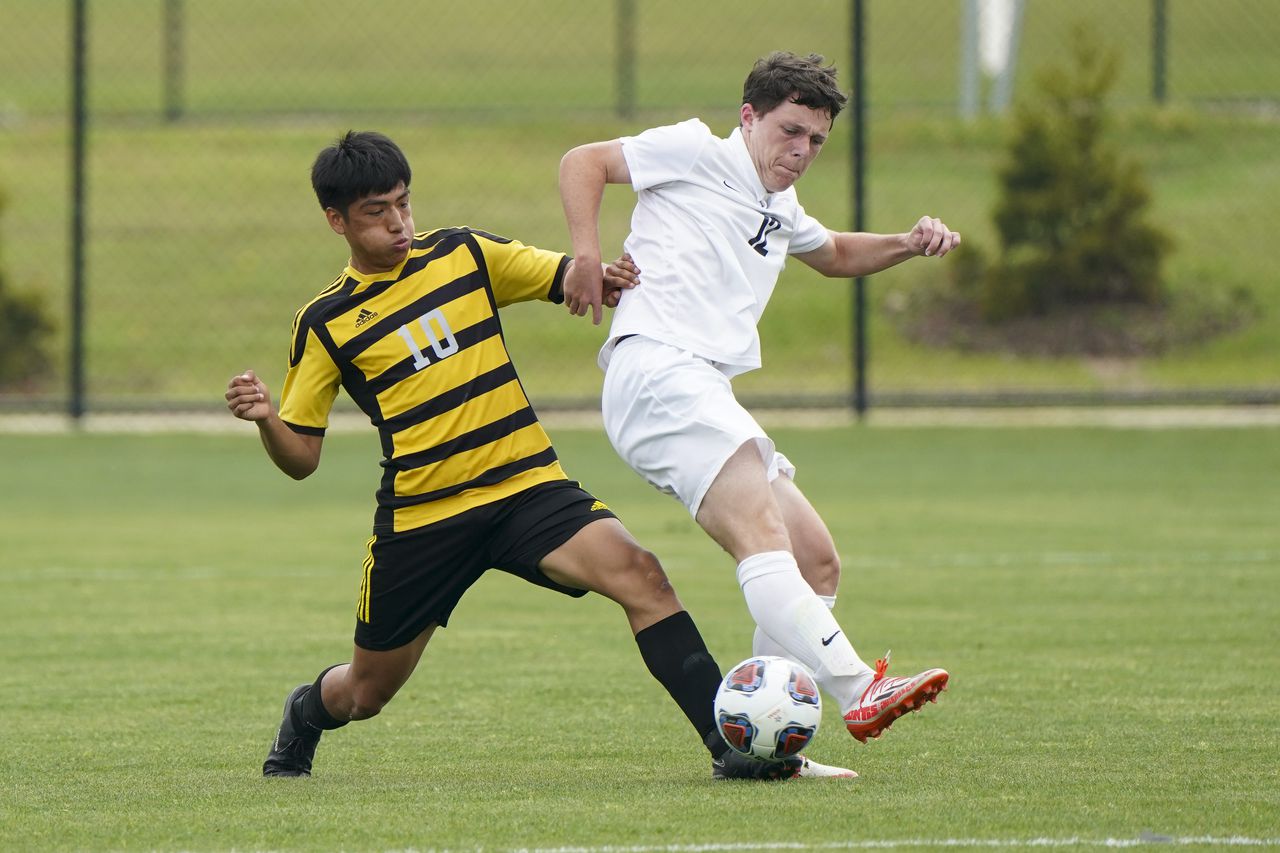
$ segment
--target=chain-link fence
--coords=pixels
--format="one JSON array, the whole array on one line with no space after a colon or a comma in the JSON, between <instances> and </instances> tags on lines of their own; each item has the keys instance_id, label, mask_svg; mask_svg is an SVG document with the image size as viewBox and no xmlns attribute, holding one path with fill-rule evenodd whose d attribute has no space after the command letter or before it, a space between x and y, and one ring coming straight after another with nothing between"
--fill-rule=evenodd
<instances>
[{"instance_id":1,"label":"chain-link fence","mask_svg":"<svg viewBox=\"0 0 1280 853\"><path fill-rule=\"evenodd\" d=\"M0 260L5 294L37 294L55 326L52 334L0 342L44 357L45 369L0 377L0 404L9 411L64 410L77 389L89 411L217 407L227 375L252 366L278 387L294 311L341 271L346 246L327 229L308 185L314 153L347 128L380 129L402 144L413 164L417 227L469 224L548 248L568 248L556 186L557 162L569 147L699 115L721 134L733 128L743 78L755 58L776 49L822 53L839 65L846 88L854 86L855 8L862 10L866 228L901 232L925 212L942 217L973 246L993 249L997 170L1006 156L1010 104L1038 97L1033 72L1067 56L1068 33L1081 21L1123 60L1113 94L1111 138L1122 153L1140 163L1152 187L1151 217L1170 233L1176 246L1165 267L1170 293L1188 295L1191 314L1223 304L1221 327L1124 354L1005 349L930 330L928 301L953 261L909 263L867 280L867 384L874 402L1152 397L1275 399L1280 388L1280 281L1269 258L1271 205L1280 185L1280 0L951 0L908 9L886 0L815 0L786 7L752 2L477 0L473 3L191 0L7 0L0 8ZM738 380L744 395L761 402L847 404L854 384L854 310L850 283L821 279L793 261L762 323L765 369ZM593 355L605 332L550 306L508 309L504 321L517 364L535 402L594 405L600 382ZM853 226L855 113L839 118L826 151L797 188L806 209L834 229ZM74 180L76 22L83 22L84 180ZM601 232L606 245L621 246L633 198L625 187L607 192ZM73 312L77 266L82 274L81 321Z\"/></svg>"}]
</instances>

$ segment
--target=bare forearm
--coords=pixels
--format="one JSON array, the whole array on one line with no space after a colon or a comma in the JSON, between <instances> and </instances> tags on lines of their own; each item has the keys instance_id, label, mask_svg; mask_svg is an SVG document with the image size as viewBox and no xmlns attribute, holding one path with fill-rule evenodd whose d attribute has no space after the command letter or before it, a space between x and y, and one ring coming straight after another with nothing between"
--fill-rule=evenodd
<instances>
[{"instance_id":1,"label":"bare forearm","mask_svg":"<svg viewBox=\"0 0 1280 853\"><path fill-rule=\"evenodd\" d=\"M277 467L294 479L303 479L318 467L323 440L322 436L296 433L279 418L267 387L254 370L250 369L231 377L224 395L228 409L236 418L255 423L259 430L260 438L270 458Z\"/></svg>"},{"instance_id":2,"label":"bare forearm","mask_svg":"<svg viewBox=\"0 0 1280 853\"><path fill-rule=\"evenodd\" d=\"M319 461L320 438L302 435L293 431L273 411L269 416L257 422L260 437L269 457L278 468L292 478L300 480L308 476L317 469Z\"/></svg>"},{"instance_id":3,"label":"bare forearm","mask_svg":"<svg viewBox=\"0 0 1280 853\"><path fill-rule=\"evenodd\" d=\"M961 234L950 229L939 219L926 216L920 218L909 233L885 234L862 232L829 232L830 238L824 245L813 251L796 255L800 260L826 276L842 278L859 277L877 273L916 256L942 257L961 244Z\"/></svg>"},{"instance_id":4,"label":"bare forearm","mask_svg":"<svg viewBox=\"0 0 1280 853\"><path fill-rule=\"evenodd\" d=\"M839 234L836 257L833 263L835 271L825 273L833 277L850 278L871 275L892 267L915 256L907 240L908 234L884 234L861 232Z\"/></svg>"},{"instance_id":5,"label":"bare forearm","mask_svg":"<svg viewBox=\"0 0 1280 853\"><path fill-rule=\"evenodd\" d=\"M559 175L560 194L575 258L585 263L598 263L602 260L599 239L598 220L604 188L607 182L607 171L604 165L590 155L584 146L570 151L562 158Z\"/></svg>"}]
</instances>

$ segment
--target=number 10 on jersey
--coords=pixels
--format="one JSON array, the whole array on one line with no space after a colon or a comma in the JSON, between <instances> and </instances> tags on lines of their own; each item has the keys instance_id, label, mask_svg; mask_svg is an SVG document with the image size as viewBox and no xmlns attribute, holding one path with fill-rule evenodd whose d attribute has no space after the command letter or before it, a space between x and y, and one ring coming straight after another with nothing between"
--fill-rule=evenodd
<instances>
[{"instance_id":1,"label":"number 10 on jersey","mask_svg":"<svg viewBox=\"0 0 1280 853\"><path fill-rule=\"evenodd\" d=\"M414 358L414 368L420 370L432 363L457 352L460 347L444 314L440 309L435 309L418 318L417 323L425 333L435 359L430 359L418 344L414 337L409 324L400 327L397 332L403 338Z\"/></svg>"}]
</instances>

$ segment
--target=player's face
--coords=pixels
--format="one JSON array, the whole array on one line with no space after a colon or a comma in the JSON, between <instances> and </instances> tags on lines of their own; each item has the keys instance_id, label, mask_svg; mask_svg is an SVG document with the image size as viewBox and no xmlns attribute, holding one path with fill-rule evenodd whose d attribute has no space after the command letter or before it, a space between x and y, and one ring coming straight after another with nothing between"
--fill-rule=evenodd
<instances>
[{"instance_id":1,"label":"player's face","mask_svg":"<svg viewBox=\"0 0 1280 853\"><path fill-rule=\"evenodd\" d=\"M414 230L408 189L402 182L388 193L365 196L351 203L345 216L331 208L325 211L332 230L346 238L351 250L352 265L359 272L369 274L390 271L402 263L408 254Z\"/></svg>"},{"instance_id":2,"label":"player's face","mask_svg":"<svg viewBox=\"0 0 1280 853\"><path fill-rule=\"evenodd\" d=\"M744 104L741 109L741 126L744 139L762 184L770 192L779 192L792 186L807 169L819 153L830 132L832 120L828 112L786 101L763 115L758 114L750 104Z\"/></svg>"}]
</instances>

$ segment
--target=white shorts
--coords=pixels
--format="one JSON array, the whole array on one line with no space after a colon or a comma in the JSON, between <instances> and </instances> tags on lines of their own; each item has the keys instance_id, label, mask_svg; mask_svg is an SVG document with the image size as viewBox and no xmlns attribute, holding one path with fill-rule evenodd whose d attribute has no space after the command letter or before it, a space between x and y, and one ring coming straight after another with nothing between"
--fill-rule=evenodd
<instances>
[{"instance_id":1,"label":"white shorts","mask_svg":"<svg viewBox=\"0 0 1280 853\"><path fill-rule=\"evenodd\" d=\"M602 413L606 432L617 453L653 486L678 498L695 517L705 494L727 460L745 443L755 443L771 481L781 474L793 478L796 469L776 448L759 424L734 397L729 379L710 361L673 346L640 336L631 336L617 345L606 371L602 397Z\"/></svg>"}]
</instances>

